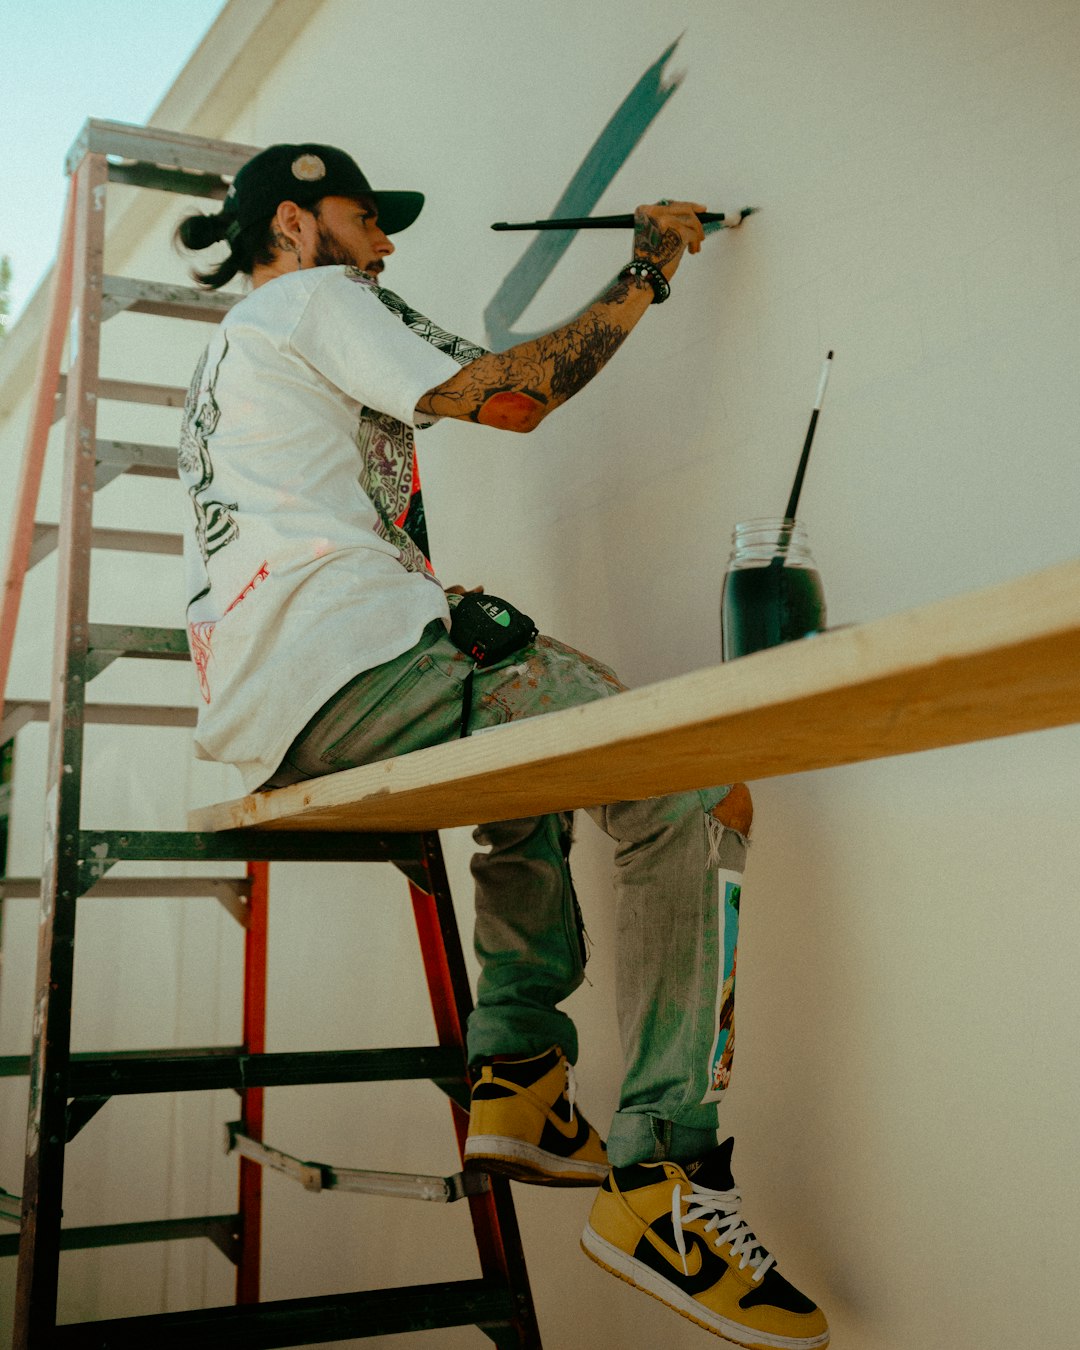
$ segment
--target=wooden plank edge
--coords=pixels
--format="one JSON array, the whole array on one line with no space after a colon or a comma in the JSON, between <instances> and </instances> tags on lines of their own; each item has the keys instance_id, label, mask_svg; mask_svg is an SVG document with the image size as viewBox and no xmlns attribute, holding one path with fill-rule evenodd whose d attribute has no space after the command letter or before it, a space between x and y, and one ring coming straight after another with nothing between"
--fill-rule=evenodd
<instances>
[{"instance_id":1,"label":"wooden plank edge","mask_svg":"<svg viewBox=\"0 0 1080 1350\"><path fill-rule=\"evenodd\" d=\"M1072 560L1013 581L666 680L601 701L519 722L476 737L195 810L189 815L189 828L210 831L234 827L403 830L444 827L676 791L739 779L761 778L1056 726L1080 719L1080 560ZM869 709L877 720L857 728L856 748L837 736ZM523 774L530 778L525 811L520 790Z\"/></svg>"}]
</instances>

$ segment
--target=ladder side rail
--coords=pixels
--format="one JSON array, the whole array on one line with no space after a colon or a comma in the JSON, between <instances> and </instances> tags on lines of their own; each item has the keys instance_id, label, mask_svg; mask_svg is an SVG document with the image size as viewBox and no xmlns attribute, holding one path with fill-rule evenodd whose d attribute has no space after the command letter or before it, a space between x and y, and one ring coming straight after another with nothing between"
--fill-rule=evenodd
<instances>
[{"instance_id":1,"label":"ladder side rail","mask_svg":"<svg viewBox=\"0 0 1080 1350\"><path fill-rule=\"evenodd\" d=\"M410 893L439 1042L459 1049L463 1059L467 1058L466 1023L473 1004L456 915L437 831L421 835L428 878L427 891L409 878ZM467 1197L483 1276L510 1291L515 1306L511 1327L489 1333L497 1343L519 1350L540 1350L541 1341L522 1244L508 1178L492 1175L490 1189ZM469 1119L467 1111L451 1100L451 1109L459 1153L463 1159Z\"/></svg>"},{"instance_id":2,"label":"ladder side rail","mask_svg":"<svg viewBox=\"0 0 1080 1350\"><path fill-rule=\"evenodd\" d=\"M0 712L6 690L23 587L33 542L35 517L56 396L60 383L60 369L71 304L74 239L75 184L73 180L69 186L57 260L50 284L49 320L44 340L39 351L34 400L22 464L6 565L3 597L0 601Z\"/></svg>"},{"instance_id":3,"label":"ladder side rail","mask_svg":"<svg viewBox=\"0 0 1080 1350\"><path fill-rule=\"evenodd\" d=\"M244 956L243 1043L248 1054L264 1054L266 1045L267 961L268 931L269 864L265 862L247 862L247 875L250 885L247 907ZM239 1169L239 1257L236 1267L235 1301L239 1304L260 1302L262 1167L251 1158L241 1157ZM265 1089L256 1087L243 1089L241 1117L244 1133L260 1143L263 1139Z\"/></svg>"},{"instance_id":4,"label":"ladder side rail","mask_svg":"<svg viewBox=\"0 0 1080 1350\"><path fill-rule=\"evenodd\" d=\"M45 815L46 822L36 989L21 1242L17 1282L14 1350L28 1350L47 1342L55 1328L69 1067L76 901L79 890L79 855L85 671L88 648L89 567L95 461L97 398L107 163L103 155L88 155L76 170L73 182L75 235L72 287L78 314L72 327L67 388L67 418Z\"/></svg>"}]
</instances>

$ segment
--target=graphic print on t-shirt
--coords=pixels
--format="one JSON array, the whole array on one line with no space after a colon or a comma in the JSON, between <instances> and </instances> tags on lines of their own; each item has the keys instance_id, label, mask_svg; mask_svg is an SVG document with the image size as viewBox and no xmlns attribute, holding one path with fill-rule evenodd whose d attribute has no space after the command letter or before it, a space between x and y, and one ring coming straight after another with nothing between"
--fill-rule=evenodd
<instances>
[{"instance_id":1,"label":"graphic print on t-shirt","mask_svg":"<svg viewBox=\"0 0 1080 1350\"><path fill-rule=\"evenodd\" d=\"M213 467L209 451L209 441L217 427L221 411L216 398L217 377L228 350L228 339L225 337L221 354L203 392L202 384L209 348L202 356L193 377L185 402L177 464L186 481L196 518L195 537L204 565L208 564L210 557L238 537L239 529L233 513L238 509L237 502L226 503L206 496L213 482ZM206 586L189 600L188 608L209 593L211 585L207 571Z\"/></svg>"},{"instance_id":2,"label":"graphic print on t-shirt","mask_svg":"<svg viewBox=\"0 0 1080 1350\"><path fill-rule=\"evenodd\" d=\"M361 456L360 485L375 507L379 518L375 533L393 543L400 553L402 565L412 572L431 573L426 527L417 533L415 526L424 519L415 456L413 430L394 418L365 407L361 413L356 435L356 443ZM412 508L414 501L418 504L415 513Z\"/></svg>"},{"instance_id":3,"label":"graphic print on t-shirt","mask_svg":"<svg viewBox=\"0 0 1080 1350\"><path fill-rule=\"evenodd\" d=\"M362 410L356 438L361 457L360 484L380 515L376 532L399 548L402 564L410 571L431 574L430 553L413 429L393 418L367 408ZM345 276L371 290L385 307L397 315L408 328L463 366L485 354L484 349L442 328L407 304L399 295L378 285L372 277L356 268L346 268Z\"/></svg>"}]
</instances>

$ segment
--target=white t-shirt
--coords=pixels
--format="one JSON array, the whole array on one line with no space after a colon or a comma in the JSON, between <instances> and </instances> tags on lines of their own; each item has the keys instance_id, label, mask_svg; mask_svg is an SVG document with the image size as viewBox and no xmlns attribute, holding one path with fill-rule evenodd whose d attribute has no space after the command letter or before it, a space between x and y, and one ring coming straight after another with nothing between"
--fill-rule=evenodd
<instances>
[{"instance_id":1,"label":"white t-shirt","mask_svg":"<svg viewBox=\"0 0 1080 1350\"><path fill-rule=\"evenodd\" d=\"M222 321L195 371L185 410L178 465L193 507L185 540L188 640L203 696L194 743L197 756L236 764L249 791L272 775L294 737L321 706L355 675L395 658L414 644L429 621L449 618L444 592L405 526L416 479L412 431L418 399L482 352L430 324L354 268L320 267L277 277L245 297Z\"/></svg>"}]
</instances>

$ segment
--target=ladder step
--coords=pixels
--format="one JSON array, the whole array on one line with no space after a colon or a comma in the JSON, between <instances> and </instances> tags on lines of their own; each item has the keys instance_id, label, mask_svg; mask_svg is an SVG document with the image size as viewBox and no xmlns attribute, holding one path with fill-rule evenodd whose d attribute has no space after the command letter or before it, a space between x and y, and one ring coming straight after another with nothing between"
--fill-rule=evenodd
<instances>
[{"instance_id":1,"label":"ladder step","mask_svg":"<svg viewBox=\"0 0 1080 1350\"><path fill-rule=\"evenodd\" d=\"M212 1047L104 1053L92 1052L71 1055L68 1088L70 1097L104 1097L172 1092L338 1083L432 1080L448 1086L465 1084L464 1064L460 1050L435 1046L367 1050L295 1052L253 1055L238 1047ZM29 1056L0 1056L0 1077L20 1077L29 1074Z\"/></svg>"},{"instance_id":2,"label":"ladder step","mask_svg":"<svg viewBox=\"0 0 1080 1350\"><path fill-rule=\"evenodd\" d=\"M108 163L108 181L131 186L205 198L223 199L227 191L225 181L218 175L196 173L185 170L160 168L155 165L140 163L128 163L122 164Z\"/></svg>"},{"instance_id":3,"label":"ladder step","mask_svg":"<svg viewBox=\"0 0 1080 1350\"><path fill-rule=\"evenodd\" d=\"M388 862L400 866L425 863L421 836L407 833L365 834L345 832L240 829L208 832L175 831L99 830L80 832L79 855L95 880L116 863L132 861L319 861Z\"/></svg>"},{"instance_id":4,"label":"ladder step","mask_svg":"<svg viewBox=\"0 0 1080 1350\"><path fill-rule=\"evenodd\" d=\"M0 1187L0 1221L12 1223L18 1225L21 1221L21 1198Z\"/></svg>"},{"instance_id":5,"label":"ladder step","mask_svg":"<svg viewBox=\"0 0 1080 1350\"><path fill-rule=\"evenodd\" d=\"M95 482L96 491L121 474L172 479L178 478L176 446L164 446L112 440L97 440L96 445L97 472Z\"/></svg>"},{"instance_id":6,"label":"ladder step","mask_svg":"<svg viewBox=\"0 0 1080 1350\"><path fill-rule=\"evenodd\" d=\"M134 657L154 660L187 661L189 657L185 630L181 629L95 624L89 624L88 629L88 647L85 669L85 678L88 683L117 659Z\"/></svg>"},{"instance_id":7,"label":"ladder step","mask_svg":"<svg viewBox=\"0 0 1080 1350\"><path fill-rule=\"evenodd\" d=\"M66 157L66 171L72 173L87 153L102 154L138 163L211 175L232 177L244 163L258 152L259 148L192 135L100 119L87 119Z\"/></svg>"},{"instance_id":8,"label":"ladder step","mask_svg":"<svg viewBox=\"0 0 1080 1350\"><path fill-rule=\"evenodd\" d=\"M251 891L251 880L246 877L219 878L205 877L107 877L100 879L85 892L83 898L111 899L126 898L180 898L209 897L219 902L242 927L247 927L250 915L248 901ZM0 899L40 899L41 879L28 877L0 878Z\"/></svg>"},{"instance_id":9,"label":"ladder step","mask_svg":"<svg viewBox=\"0 0 1080 1350\"><path fill-rule=\"evenodd\" d=\"M485 1173L478 1171L458 1173L448 1177L341 1168L317 1162L303 1161L251 1138L242 1132L241 1121L227 1124L227 1152L234 1151L256 1163L289 1176L311 1191L318 1192L331 1189L440 1203L448 1203L490 1190L490 1181Z\"/></svg>"},{"instance_id":10,"label":"ladder step","mask_svg":"<svg viewBox=\"0 0 1080 1350\"><path fill-rule=\"evenodd\" d=\"M91 652L113 652L126 657L162 660L185 661L189 659L186 631L181 628L162 628L146 626L90 624L88 628L88 645Z\"/></svg>"},{"instance_id":11,"label":"ladder step","mask_svg":"<svg viewBox=\"0 0 1080 1350\"><path fill-rule=\"evenodd\" d=\"M110 275L103 278L102 293L102 319L107 320L122 311L217 323L243 297L219 291L204 291L190 287L150 281L127 277Z\"/></svg>"},{"instance_id":12,"label":"ladder step","mask_svg":"<svg viewBox=\"0 0 1080 1350\"><path fill-rule=\"evenodd\" d=\"M235 1260L239 1219L237 1215L217 1215L67 1228L60 1229L59 1246L61 1250L78 1250L203 1237L208 1238L231 1260ZM0 1235L0 1257L18 1254L19 1233ZM17 1209L13 1221L18 1223L21 1218ZM18 1204L18 1197L8 1197Z\"/></svg>"},{"instance_id":13,"label":"ladder step","mask_svg":"<svg viewBox=\"0 0 1080 1350\"><path fill-rule=\"evenodd\" d=\"M91 547L104 550L128 552L140 552L171 556L183 556L183 536L169 533L144 531L133 531L102 527L93 527L91 534ZM35 522L33 540L27 566L32 567L58 548L59 528L58 524Z\"/></svg>"},{"instance_id":14,"label":"ladder step","mask_svg":"<svg viewBox=\"0 0 1080 1350\"><path fill-rule=\"evenodd\" d=\"M251 893L251 879L244 877L210 877L188 876L164 877L108 877L101 878L86 894L87 897L107 899L122 898L184 898L201 897L220 898L226 894L241 899ZM40 893L40 877L5 877L0 880L0 894L5 899L38 898Z\"/></svg>"},{"instance_id":15,"label":"ladder step","mask_svg":"<svg viewBox=\"0 0 1080 1350\"><path fill-rule=\"evenodd\" d=\"M480 1279L305 1298L59 1326L50 1333L49 1345L59 1350L163 1350L188 1350L195 1344L202 1350L270 1350L277 1347L316 1344L461 1325L508 1326L516 1311L510 1291Z\"/></svg>"},{"instance_id":16,"label":"ladder step","mask_svg":"<svg viewBox=\"0 0 1080 1350\"><path fill-rule=\"evenodd\" d=\"M98 383L98 396L100 400L111 400L146 405L183 408L188 390L184 387L102 378ZM59 421L65 414L67 374L60 374L58 382L58 391L54 408L53 421Z\"/></svg>"},{"instance_id":17,"label":"ladder step","mask_svg":"<svg viewBox=\"0 0 1080 1350\"><path fill-rule=\"evenodd\" d=\"M148 726L190 728L195 726L197 714L193 707L117 703L99 704L87 704L83 707L85 724ZM3 721L0 725L0 745L30 722L49 720L50 704L43 700L16 700L5 704Z\"/></svg>"}]
</instances>

